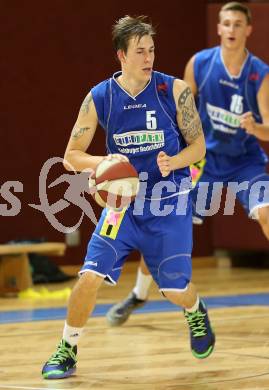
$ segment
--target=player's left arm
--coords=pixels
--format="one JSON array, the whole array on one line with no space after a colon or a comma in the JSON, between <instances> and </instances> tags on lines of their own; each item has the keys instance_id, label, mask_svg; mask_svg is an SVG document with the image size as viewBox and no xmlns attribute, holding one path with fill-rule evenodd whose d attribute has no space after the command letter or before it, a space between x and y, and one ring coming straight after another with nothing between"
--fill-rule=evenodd
<instances>
[{"instance_id":1,"label":"player's left arm","mask_svg":"<svg viewBox=\"0 0 269 390\"><path fill-rule=\"evenodd\" d=\"M259 109L262 119L262 123L257 123L252 113L253 112L247 112L242 115L240 123L240 126L245 129L246 132L255 136L259 139L263 141L269 141L269 73L264 79L258 92L257 97L258 105Z\"/></svg>"},{"instance_id":2,"label":"player's left arm","mask_svg":"<svg viewBox=\"0 0 269 390\"><path fill-rule=\"evenodd\" d=\"M158 166L163 176L167 176L172 170L183 168L201 160L205 155L206 149L204 136L200 118L196 108L194 98L190 88L184 81L177 79L174 81L173 92L177 110L177 119L178 125L185 140L188 146L175 156L168 156L165 152L160 152L157 159Z\"/></svg>"}]
</instances>

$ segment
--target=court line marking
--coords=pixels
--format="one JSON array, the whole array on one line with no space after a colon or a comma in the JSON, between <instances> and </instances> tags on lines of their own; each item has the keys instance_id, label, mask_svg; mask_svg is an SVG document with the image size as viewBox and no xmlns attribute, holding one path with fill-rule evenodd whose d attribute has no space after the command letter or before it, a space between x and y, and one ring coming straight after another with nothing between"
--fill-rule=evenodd
<instances>
[{"instance_id":1,"label":"court line marking","mask_svg":"<svg viewBox=\"0 0 269 390\"><path fill-rule=\"evenodd\" d=\"M0 382L0 389L13 389L30 390L59 390L59 387L57 388L47 387L49 386L43 387L32 387L9 385L2 385ZM60 388L62 390L71 390L69 389L68 389Z\"/></svg>"},{"instance_id":2,"label":"court line marking","mask_svg":"<svg viewBox=\"0 0 269 390\"><path fill-rule=\"evenodd\" d=\"M224 354L231 356L231 355L241 357L247 357L256 359L269 360L269 357L265 356L254 355L246 353L247 354L232 352L220 351L216 351L213 353L217 354L215 353L221 354L219 353Z\"/></svg>"},{"instance_id":3,"label":"court line marking","mask_svg":"<svg viewBox=\"0 0 269 390\"><path fill-rule=\"evenodd\" d=\"M246 319L253 320L261 318L269 318L269 314L262 314L258 315L243 315L239 316L235 315L234 317L228 317L224 319L222 318L214 318L214 323L218 322L237 321L245 320ZM36 330L32 329L31 331L27 330L24 332L13 334L12 333L12 337L20 337L30 335L34 335L55 334L55 329L47 330ZM98 333L98 334L102 331L108 328L108 326L102 326L98 325L98 330L94 330L93 327L89 325L85 327L85 334L89 332L90 334ZM137 325L138 324L125 324L125 330L133 328L141 327L141 324ZM232 339L238 340L236 337L228 336L223 336L223 339L227 340ZM122 328L118 329L118 333L116 328L113 330L115 335L122 333ZM177 318L177 323L185 323L185 319ZM156 320L155 322L157 326L158 325L163 324L163 321ZM151 313L136 313L132 313L132 317L138 314L153 314ZM7 337L5 333L1 334L0 332L0 337ZM25 323L35 323L39 321L37 321L29 321ZM8 325L18 324L16 323L10 323ZM58 331L58 325L59 324L55 325ZM162 313L167 315L167 311ZM1 325L0 328L1 331Z\"/></svg>"},{"instance_id":4,"label":"court line marking","mask_svg":"<svg viewBox=\"0 0 269 390\"><path fill-rule=\"evenodd\" d=\"M55 307L53 308L38 308L31 310L22 310L0 311L0 324L7 323L17 323L37 321L42 321L64 319L66 316L67 307ZM269 300L269 293L259 293L255 294L245 294L226 296L205 297L204 299L209 309L223 308L259 306L260 307L267 307ZM144 307L137 310L137 314L142 313L170 312L179 310L178 306L174 305L170 302L165 300L156 300L152 301L149 301ZM101 317L105 316L108 310L113 304L97 304L92 314L92 317Z\"/></svg>"},{"instance_id":5,"label":"court line marking","mask_svg":"<svg viewBox=\"0 0 269 390\"><path fill-rule=\"evenodd\" d=\"M269 376L269 372L266 373L259 374L255 375L251 375L244 377L240 377L236 378L226 379L214 381L209 381L211 380L204 382L206 381L195 383L197 382L192 382L176 385L172 385L167 387L167 389L176 389L179 387L189 385L196 385L217 384L222 383L237 382L249 379L251 379L265 376Z\"/></svg>"},{"instance_id":6,"label":"court line marking","mask_svg":"<svg viewBox=\"0 0 269 390\"><path fill-rule=\"evenodd\" d=\"M259 374L234 377L230 379L226 379L208 380L203 379L202 381L192 382L185 382L181 384L180 383L174 384L170 382L172 381L166 380L157 382L161 385L165 385L165 389L169 390L172 389L176 389L192 385L198 386L205 385L227 383L245 381L245 380L268 376L269 372L264 372ZM128 389L128 385L134 385L135 383L134 381L130 382L123 381L114 379L110 378L110 383L112 386L116 384L119 385L127 385L126 390ZM100 378L93 378L88 374L80 374L80 377L90 378L90 380L99 380L99 385L105 382ZM141 386L156 385L156 383L142 381L140 382L136 382L137 386ZM173 381L177 380L176 376L173 380ZM127 379L130 381L130 378Z\"/></svg>"}]
</instances>

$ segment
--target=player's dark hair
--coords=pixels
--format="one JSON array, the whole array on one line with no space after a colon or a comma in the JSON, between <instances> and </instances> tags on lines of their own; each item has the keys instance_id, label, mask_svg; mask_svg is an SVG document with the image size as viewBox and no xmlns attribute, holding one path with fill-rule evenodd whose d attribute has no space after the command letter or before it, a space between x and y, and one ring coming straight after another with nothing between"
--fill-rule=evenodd
<instances>
[{"instance_id":1,"label":"player's dark hair","mask_svg":"<svg viewBox=\"0 0 269 390\"><path fill-rule=\"evenodd\" d=\"M250 9L245 5L239 2L231 2L224 4L220 10L219 15L219 21L220 19L221 13L224 11L238 11L242 13L246 16L247 24L251 24L251 22L252 18Z\"/></svg>"},{"instance_id":2,"label":"player's dark hair","mask_svg":"<svg viewBox=\"0 0 269 390\"><path fill-rule=\"evenodd\" d=\"M126 15L125 17L121 18L113 25L112 30L112 40L114 47L116 51L120 49L126 53L127 52L129 40L134 37L139 37L139 41L143 36L148 35L152 36L155 35L155 30L150 21L149 23L147 16L141 16L133 17Z\"/></svg>"}]
</instances>

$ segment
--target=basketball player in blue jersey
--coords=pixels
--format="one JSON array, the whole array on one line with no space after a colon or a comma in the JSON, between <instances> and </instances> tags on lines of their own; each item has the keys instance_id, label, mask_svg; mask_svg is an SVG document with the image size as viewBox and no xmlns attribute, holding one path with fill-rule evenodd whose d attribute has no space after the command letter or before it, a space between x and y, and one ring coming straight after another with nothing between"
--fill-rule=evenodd
<instances>
[{"instance_id":1,"label":"basketball player in blue jersey","mask_svg":"<svg viewBox=\"0 0 269 390\"><path fill-rule=\"evenodd\" d=\"M94 169L104 159L117 158L121 160L129 160L147 181L147 189L138 195L138 202L121 211L117 218L112 218L114 211L105 209L89 242L85 261L80 273L80 278L73 290L68 305L67 318L63 333L63 337L56 351L45 364L42 371L43 377L47 379L63 378L72 375L76 368L77 344L87 320L95 305L97 291L105 279L113 284L117 283L124 260L132 249L138 249L144 256L145 262L160 290L171 302L182 307L190 329L191 349L196 358L206 358L213 351L215 339L204 303L199 298L194 285L191 283L192 215L191 201L187 195L191 188L189 165L202 159L205 153L205 143L200 120L191 91L185 82L153 70L154 56L153 27L145 21L145 17L134 18L127 16L118 21L113 28L113 40L117 55L121 65L121 71L94 87L84 101L65 153L66 166L68 170L72 165L75 170ZM86 153L95 133L98 121L105 130L108 156L94 156ZM185 213L177 213L178 207L185 202Z\"/></svg>"},{"instance_id":2,"label":"basketball player in blue jersey","mask_svg":"<svg viewBox=\"0 0 269 390\"><path fill-rule=\"evenodd\" d=\"M250 10L243 3L231 2L224 5L221 9L219 15L218 33L220 37L220 46L204 50L194 55L187 64L184 77L197 99L197 103L205 134L207 150L206 155L206 162L199 174L199 183L193 191L194 215L194 223L202 223L204 214L200 209L197 201L197 192L210 183L206 204L207 210L211 201L212 187L214 182L223 182L225 186L229 182L239 183L238 190L236 196L245 209L249 216L256 219L260 225L267 239L269 239L269 201L268 184L262 198L258 192L264 188L258 181L268 183L269 177L266 173L267 156L259 145L258 140L269 141L269 66L246 50L246 41L252 30ZM112 325L120 325L126 321L133 310L144 305L147 299L152 278L148 271L143 259L139 266L135 288L126 299L110 309L107 315L108 322Z\"/></svg>"}]
</instances>

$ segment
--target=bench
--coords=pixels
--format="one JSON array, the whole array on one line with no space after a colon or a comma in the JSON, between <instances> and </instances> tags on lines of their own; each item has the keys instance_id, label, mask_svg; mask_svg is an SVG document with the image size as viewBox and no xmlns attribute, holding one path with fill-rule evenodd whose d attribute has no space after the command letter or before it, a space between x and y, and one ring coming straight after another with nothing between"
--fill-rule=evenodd
<instances>
[{"instance_id":1,"label":"bench","mask_svg":"<svg viewBox=\"0 0 269 390\"><path fill-rule=\"evenodd\" d=\"M16 293L27 289L32 286L32 278L28 254L32 253L56 256L63 256L66 249L66 244L58 242L47 242L45 243L40 243L10 244L0 245L0 294L4 295L8 293Z\"/></svg>"}]
</instances>

